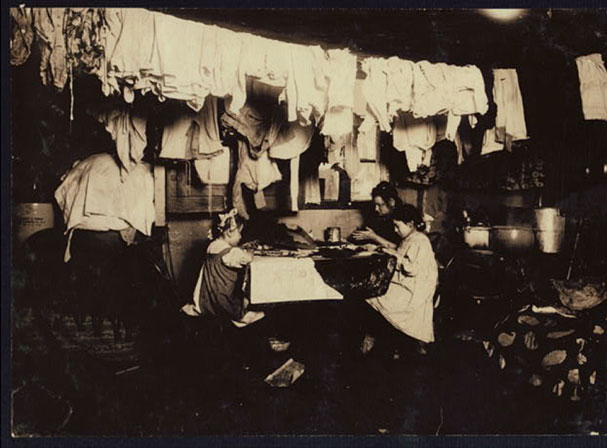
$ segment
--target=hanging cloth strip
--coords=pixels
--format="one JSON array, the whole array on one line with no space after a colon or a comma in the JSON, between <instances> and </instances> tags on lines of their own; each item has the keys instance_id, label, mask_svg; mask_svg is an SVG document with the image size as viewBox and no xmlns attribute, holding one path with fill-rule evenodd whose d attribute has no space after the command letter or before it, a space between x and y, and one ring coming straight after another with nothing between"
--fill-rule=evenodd
<instances>
[{"instance_id":1,"label":"hanging cloth strip","mask_svg":"<svg viewBox=\"0 0 607 448\"><path fill-rule=\"evenodd\" d=\"M580 84L580 90L583 112L585 120L607 120L607 71L600 52L576 58L576 62Z\"/></svg>"}]
</instances>

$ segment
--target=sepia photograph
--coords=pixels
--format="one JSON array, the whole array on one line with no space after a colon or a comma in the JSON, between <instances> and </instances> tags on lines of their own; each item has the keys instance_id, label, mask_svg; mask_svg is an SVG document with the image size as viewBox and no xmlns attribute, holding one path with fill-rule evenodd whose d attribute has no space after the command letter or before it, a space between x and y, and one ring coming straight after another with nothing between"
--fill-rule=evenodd
<instances>
[{"instance_id":1,"label":"sepia photograph","mask_svg":"<svg viewBox=\"0 0 607 448\"><path fill-rule=\"evenodd\" d=\"M238 447L269 437L325 437L332 441L348 435L379 447L398 436L585 436L595 444L607 439L607 9L288 8L62 7L15 5L5 10L7 80L3 79L3 129L10 146L3 145L10 231L2 230L3 264L10 285L3 285L3 313L8 313L4 354L8 436L14 442L102 437L163 438L231 437Z\"/></svg>"}]
</instances>

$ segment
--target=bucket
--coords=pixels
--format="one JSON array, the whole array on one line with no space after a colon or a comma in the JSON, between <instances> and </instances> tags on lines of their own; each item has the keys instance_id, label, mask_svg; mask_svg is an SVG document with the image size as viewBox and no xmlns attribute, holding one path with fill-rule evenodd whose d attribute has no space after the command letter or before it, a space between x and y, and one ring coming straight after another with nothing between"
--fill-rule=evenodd
<instances>
[{"instance_id":1,"label":"bucket","mask_svg":"<svg viewBox=\"0 0 607 448\"><path fill-rule=\"evenodd\" d=\"M546 253L557 253L561 250L564 239L566 218L562 216L557 208L552 208L547 207L543 208L539 208L535 210L536 226L536 238L538 242L539 251Z\"/></svg>"},{"instance_id":2,"label":"bucket","mask_svg":"<svg viewBox=\"0 0 607 448\"><path fill-rule=\"evenodd\" d=\"M563 232L565 228L565 217L561 216L557 208L541 208L535 209L536 229L542 231L546 231Z\"/></svg>"},{"instance_id":3,"label":"bucket","mask_svg":"<svg viewBox=\"0 0 607 448\"><path fill-rule=\"evenodd\" d=\"M546 253L557 253L561 250L564 239L564 231L546 230L536 230L536 238L538 242L538 246L540 251Z\"/></svg>"},{"instance_id":4,"label":"bucket","mask_svg":"<svg viewBox=\"0 0 607 448\"><path fill-rule=\"evenodd\" d=\"M37 232L54 226L54 218L53 205L50 203L20 203L15 206L14 217L14 225L16 241L18 244L22 243L33 234Z\"/></svg>"}]
</instances>

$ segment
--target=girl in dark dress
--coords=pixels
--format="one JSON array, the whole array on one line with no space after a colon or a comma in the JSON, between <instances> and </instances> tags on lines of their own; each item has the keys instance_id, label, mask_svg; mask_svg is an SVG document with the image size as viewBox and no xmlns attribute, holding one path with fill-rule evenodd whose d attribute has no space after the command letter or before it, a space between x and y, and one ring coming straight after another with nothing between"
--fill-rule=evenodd
<instances>
[{"instance_id":1,"label":"girl in dark dress","mask_svg":"<svg viewBox=\"0 0 607 448\"><path fill-rule=\"evenodd\" d=\"M238 246L244 226L244 222L234 209L226 214L220 214L214 223L212 231L213 240L209 245L206 252L206 256L199 275L194 292L192 302L186 305L181 309L190 316L206 315L229 319L237 326L243 326L263 318L264 314L260 312L247 311L248 301L245 297L243 290L244 269L253 259L253 255Z\"/></svg>"}]
</instances>

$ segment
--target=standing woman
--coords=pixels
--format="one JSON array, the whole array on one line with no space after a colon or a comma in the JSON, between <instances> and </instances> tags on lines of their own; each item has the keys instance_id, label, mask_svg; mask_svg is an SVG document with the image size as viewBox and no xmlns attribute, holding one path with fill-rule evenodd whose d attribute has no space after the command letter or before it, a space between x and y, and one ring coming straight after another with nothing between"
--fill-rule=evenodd
<instances>
[{"instance_id":1,"label":"standing woman","mask_svg":"<svg viewBox=\"0 0 607 448\"><path fill-rule=\"evenodd\" d=\"M358 243L369 243L376 244L382 247L395 249L400 239L395 230L392 220L392 215L395 209L402 204L394 185L386 181L382 181L372 189L371 195L373 199L374 209L374 215L367 220L364 228L356 230L352 233L351 238Z\"/></svg>"},{"instance_id":2,"label":"standing woman","mask_svg":"<svg viewBox=\"0 0 607 448\"><path fill-rule=\"evenodd\" d=\"M396 249L386 248L379 249L396 257L397 263L396 270L386 293L382 296L369 299L366 302L397 330L418 341L418 348L421 353L425 354L425 344L434 341L433 318L433 301L438 279L438 269L431 243L423 231L425 226L420 212L413 205L405 204L395 209L392 215L392 219L395 230L401 239ZM374 337L367 334L363 343L363 351L373 345Z\"/></svg>"}]
</instances>

